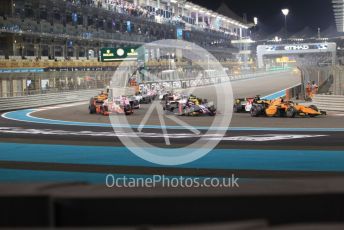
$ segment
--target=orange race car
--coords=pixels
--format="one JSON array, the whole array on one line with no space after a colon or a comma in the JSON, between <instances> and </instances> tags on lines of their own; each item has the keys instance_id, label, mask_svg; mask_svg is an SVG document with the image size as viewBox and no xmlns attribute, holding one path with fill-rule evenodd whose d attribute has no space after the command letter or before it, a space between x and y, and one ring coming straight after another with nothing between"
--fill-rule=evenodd
<instances>
[{"instance_id":1,"label":"orange race car","mask_svg":"<svg viewBox=\"0 0 344 230\"><path fill-rule=\"evenodd\" d=\"M133 114L133 107L130 102L128 98L123 96L112 99L108 99L108 94L106 93L100 92L102 93L97 96L90 98L89 109L90 114L101 114L107 116L111 114L111 113L118 114L123 114L128 115Z\"/></svg>"},{"instance_id":2,"label":"orange race car","mask_svg":"<svg viewBox=\"0 0 344 230\"><path fill-rule=\"evenodd\" d=\"M314 105L306 106L295 103L291 101L284 101L282 98L270 101L263 101L260 103L255 103L252 105L251 112L251 116L254 117L262 116L275 117L286 117L293 118L297 116L302 116L315 117L321 115L326 115L326 111L321 111Z\"/></svg>"},{"instance_id":3,"label":"orange race car","mask_svg":"<svg viewBox=\"0 0 344 230\"><path fill-rule=\"evenodd\" d=\"M103 92L102 91L99 95L91 98L89 104L89 113L92 114L96 113L98 114L102 114L107 115L103 113L105 113L104 104L104 103L108 98L108 94Z\"/></svg>"}]
</instances>

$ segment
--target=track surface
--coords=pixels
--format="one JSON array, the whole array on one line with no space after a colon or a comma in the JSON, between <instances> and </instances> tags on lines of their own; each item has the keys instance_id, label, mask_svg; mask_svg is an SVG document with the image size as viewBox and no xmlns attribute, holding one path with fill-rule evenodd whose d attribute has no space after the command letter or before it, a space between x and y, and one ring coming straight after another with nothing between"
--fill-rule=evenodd
<instances>
[{"instance_id":1,"label":"track surface","mask_svg":"<svg viewBox=\"0 0 344 230\"><path fill-rule=\"evenodd\" d=\"M90 173L119 173L135 175L162 173L169 175L210 176L226 176L235 172L239 176L251 178L290 177L341 175L344 170L344 146L343 142L344 134L344 123L341 114L330 113L328 117L287 119L279 118L252 118L247 114L234 114L231 125L232 130L228 130L216 149L202 159L190 164L179 167L162 167L146 163L126 150L113 131L111 127L102 127L44 124L11 120L0 118L0 137L2 152L0 159L0 168L4 168L1 174L9 176L7 181L16 181L18 177L9 177L17 173L20 177L24 172L29 173L35 170L35 177L44 175L47 170L51 172ZM248 80L237 81L232 83L234 97L248 97L256 94L267 95L295 85L299 83L298 77L292 74L287 77L273 76ZM88 114L86 104L72 107L58 108L38 111L30 115L46 119L109 124L109 117ZM186 130L172 129L167 129L174 147L184 146L200 138ZM154 128L145 128L141 138L154 145L164 147L164 140L161 136L161 130ZM212 123L212 117L182 117L183 121L193 126L207 127ZM127 117L130 124L139 124L148 106L143 106L142 110L137 110L134 115ZM211 99L215 96L211 86L201 92L201 97ZM159 125L157 114L153 113L147 125ZM166 125L171 126L177 125L172 121L166 120ZM106 158L113 150L116 156L110 159ZM59 178L59 173L55 173L52 177ZM33 143L46 145L32 145ZM226 116L224 113L217 116ZM112 163L106 164L107 160ZM12 145L11 143L22 143Z\"/></svg>"}]
</instances>

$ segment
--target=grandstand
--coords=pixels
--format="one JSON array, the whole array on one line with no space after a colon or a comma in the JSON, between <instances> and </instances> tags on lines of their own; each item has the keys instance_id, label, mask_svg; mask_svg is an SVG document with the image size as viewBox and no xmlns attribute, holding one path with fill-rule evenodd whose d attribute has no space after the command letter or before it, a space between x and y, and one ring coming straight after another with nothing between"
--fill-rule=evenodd
<instances>
[{"instance_id":1,"label":"grandstand","mask_svg":"<svg viewBox=\"0 0 344 230\"><path fill-rule=\"evenodd\" d=\"M237 19L232 19L191 3L179 0L77 0L4 0L0 12L0 97L10 97L38 93L103 87L108 84L110 78L118 63L102 63L99 59L99 52L102 47L117 47L136 46L162 39L182 39L196 44L207 49L217 58L222 61L228 61L223 64L229 69L233 68L233 63L227 60L234 58L232 54L238 50L231 45L230 40L239 38L249 26ZM163 70L168 67L170 57L161 56L158 48L152 47L147 53L145 66L153 71L157 69ZM191 63L182 63L182 60L176 60L179 66L186 66Z\"/></svg>"},{"instance_id":2,"label":"grandstand","mask_svg":"<svg viewBox=\"0 0 344 230\"><path fill-rule=\"evenodd\" d=\"M221 51L225 48L231 49L230 39L238 37L248 26L238 21L233 20L190 3L182 4L175 0L140 1L136 0L130 2L114 0L70 0L66 1L52 0L6 0L2 5L0 12L1 45L0 50L0 57L8 59L28 58L51 59L96 59L100 47L115 47L120 45L141 44L160 39L177 39L177 30L183 30L180 38L216 51L216 47Z\"/></svg>"}]
</instances>

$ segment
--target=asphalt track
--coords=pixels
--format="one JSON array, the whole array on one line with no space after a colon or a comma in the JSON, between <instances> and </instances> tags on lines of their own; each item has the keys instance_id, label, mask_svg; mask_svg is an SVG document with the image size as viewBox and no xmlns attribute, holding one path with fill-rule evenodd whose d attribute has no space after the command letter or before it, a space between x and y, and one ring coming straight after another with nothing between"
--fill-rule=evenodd
<instances>
[{"instance_id":1,"label":"asphalt track","mask_svg":"<svg viewBox=\"0 0 344 230\"><path fill-rule=\"evenodd\" d=\"M120 141L110 125L108 117L88 114L86 103L70 107L50 107L49 109L24 111L22 116L26 119L33 119L25 121L19 115L18 120L0 118L0 169L0 181L12 181L59 180L83 180L93 182L103 181L105 173L112 173L130 175L141 175L164 174L172 176L180 175L191 176L227 176L233 173L240 177L251 178L342 176L344 172L344 123L342 114L332 113L325 117L288 119L280 118L252 118L247 114L235 114L229 128L215 150L211 151L207 156L192 163L176 167L164 167L148 163L129 152ZM299 84L299 79L294 73L288 76L274 76L232 82L234 97L245 97L257 95L269 95L277 92L276 97L282 90ZM187 130L175 128L176 124L172 120L166 119L166 124L172 147L182 147L200 138L212 121L212 117L179 117L185 122L200 129L200 134L196 135ZM164 147L164 142L157 114L153 113L140 137L147 142L157 146ZM139 125L147 108L146 104L142 109L136 110L134 115L126 117L131 125ZM212 86L200 91L201 97L212 99L214 92ZM54 120L67 122L65 124L53 123ZM209 136L210 139L218 140L218 136ZM26 116L29 111L32 117ZM221 113L217 116L227 116ZM12 114L5 114L8 118ZM82 124L96 124L90 126ZM122 134L130 135L130 132Z\"/></svg>"}]
</instances>

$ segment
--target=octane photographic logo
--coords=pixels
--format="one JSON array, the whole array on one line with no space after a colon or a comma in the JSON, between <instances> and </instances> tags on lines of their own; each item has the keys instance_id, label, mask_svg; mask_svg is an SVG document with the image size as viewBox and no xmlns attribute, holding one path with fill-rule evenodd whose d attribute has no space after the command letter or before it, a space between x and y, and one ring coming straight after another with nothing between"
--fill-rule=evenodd
<instances>
[{"instance_id":1,"label":"octane photographic logo","mask_svg":"<svg viewBox=\"0 0 344 230\"><path fill-rule=\"evenodd\" d=\"M211 91L217 111L217 115L213 117L208 116L211 122L206 129L188 124L188 120L175 114L166 113L161 102L158 98L148 105L148 108L140 109L140 114L143 110L144 115L135 114L127 116L123 114L111 113L110 120L114 131L123 144L133 153L139 157L154 164L167 165L179 165L192 162L204 156L216 147L226 133L230 124L232 116L233 100L233 95L229 77L224 68L216 58L206 50L195 44L179 40L159 40L142 46L137 49L137 53L144 51L145 55L153 49L159 53L161 57L170 59L173 53L179 60L183 59L183 63L189 63L186 67L189 73L187 79L192 78L193 85L189 84L189 87L181 89L182 82L189 81L184 77L180 78L179 74L169 74L173 77L162 77L162 72L167 73L181 73L181 66L169 60L166 69L159 69L160 73L150 72L139 67L137 62L123 61L116 70L112 78L110 86L111 90L109 98L117 98L124 95L133 95L133 89L128 87L131 79L140 75L144 82L139 82L140 86L154 82L155 89L159 88L158 93L166 92L181 93L185 95L191 95L194 91L208 93ZM150 135L157 135L161 136L161 142L158 146L148 142ZM178 137L188 144L181 147L174 146L172 139ZM134 124L130 118L133 116L137 117L140 121ZM166 125L167 119L177 125L170 126ZM213 84L204 86L205 81L214 83ZM152 120L156 121L159 125L152 125ZM212 77L213 80L205 80L206 74L208 78ZM152 129L154 129L155 134L152 134ZM202 95L194 95L198 97L202 97ZM147 129L147 135L143 135ZM199 119L195 117L191 119ZM126 133L129 135L122 135Z\"/></svg>"}]
</instances>

